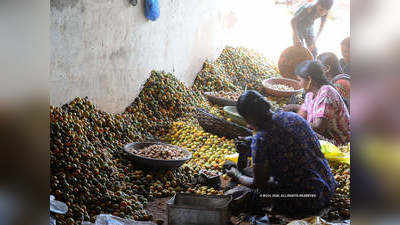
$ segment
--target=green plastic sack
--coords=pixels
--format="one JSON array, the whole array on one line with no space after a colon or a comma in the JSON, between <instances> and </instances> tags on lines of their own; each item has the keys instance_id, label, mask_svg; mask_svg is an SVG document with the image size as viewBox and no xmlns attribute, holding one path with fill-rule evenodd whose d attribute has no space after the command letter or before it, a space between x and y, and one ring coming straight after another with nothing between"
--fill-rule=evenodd
<instances>
[{"instance_id":1,"label":"green plastic sack","mask_svg":"<svg viewBox=\"0 0 400 225\"><path fill-rule=\"evenodd\" d=\"M345 163L350 165L350 155L351 154L342 152L338 147L328 141L320 140L321 150L322 152L328 160L336 161L341 163Z\"/></svg>"}]
</instances>

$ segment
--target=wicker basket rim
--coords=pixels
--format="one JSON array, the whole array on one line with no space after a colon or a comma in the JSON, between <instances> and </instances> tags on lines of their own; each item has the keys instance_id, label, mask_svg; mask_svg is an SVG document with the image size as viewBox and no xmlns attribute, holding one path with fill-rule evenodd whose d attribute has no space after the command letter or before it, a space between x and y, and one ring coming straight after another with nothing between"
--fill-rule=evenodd
<instances>
[{"instance_id":1,"label":"wicker basket rim","mask_svg":"<svg viewBox=\"0 0 400 225\"><path fill-rule=\"evenodd\" d=\"M196 117L199 120L205 120L203 119L210 120L219 121L225 125L224 127L226 128L228 127L232 129L237 129L241 130L245 132L252 132L247 128L245 127L226 120L217 116L212 114L206 110L202 108L197 108ZM199 114L205 115L207 118L199 116L201 115Z\"/></svg>"},{"instance_id":2,"label":"wicker basket rim","mask_svg":"<svg viewBox=\"0 0 400 225\"><path fill-rule=\"evenodd\" d=\"M297 81L292 79L286 78L270 78L263 81L262 84L264 88L278 93L298 93L302 91L303 89L298 86L294 87L296 86L292 85L293 83L297 83ZM267 84L270 84L271 81L287 81L290 83L286 84L295 89L296 90L290 91L286 91L278 90L270 88Z\"/></svg>"}]
</instances>

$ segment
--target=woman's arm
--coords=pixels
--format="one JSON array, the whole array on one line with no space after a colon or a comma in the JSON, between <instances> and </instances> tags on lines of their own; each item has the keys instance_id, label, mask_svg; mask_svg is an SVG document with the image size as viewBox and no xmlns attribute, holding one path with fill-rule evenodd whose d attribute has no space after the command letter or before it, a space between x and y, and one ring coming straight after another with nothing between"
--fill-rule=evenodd
<instances>
[{"instance_id":1,"label":"woman's arm","mask_svg":"<svg viewBox=\"0 0 400 225\"><path fill-rule=\"evenodd\" d=\"M255 164L253 169L254 173L254 178L246 176L241 174L239 170L233 167L229 170L227 174L235 180L241 184L253 189L258 188L256 189L266 190L272 186L276 185L275 181L272 179L270 179L270 170L269 170L267 165L259 164L261 165Z\"/></svg>"},{"instance_id":2,"label":"woman's arm","mask_svg":"<svg viewBox=\"0 0 400 225\"><path fill-rule=\"evenodd\" d=\"M311 124L311 125L314 131L315 131L323 136L327 133L329 125L329 123L328 119L324 118L315 118Z\"/></svg>"},{"instance_id":3,"label":"woman's arm","mask_svg":"<svg viewBox=\"0 0 400 225\"><path fill-rule=\"evenodd\" d=\"M299 115L303 118L307 120L307 111L301 109L296 113Z\"/></svg>"},{"instance_id":4,"label":"woman's arm","mask_svg":"<svg viewBox=\"0 0 400 225\"><path fill-rule=\"evenodd\" d=\"M299 111L301 107L301 105L297 104L290 104L286 105L283 109L284 111L291 112L295 112L295 113L299 112Z\"/></svg>"},{"instance_id":5,"label":"woman's arm","mask_svg":"<svg viewBox=\"0 0 400 225\"><path fill-rule=\"evenodd\" d=\"M302 105L296 104L289 104L285 106L283 110L286 111L290 112L294 112L298 114L302 117L306 119L307 118L307 114L306 110L303 109Z\"/></svg>"},{"instance_id":6,"label":"woman's arm","mask_svg":"<svg viewBox=\"0 0 400 225\"><path fill-rule=\"evenodd\" d=\"M291 25L293 30L293 36L294 46L302 46L303 44L301 39L299 38L297 28L297 24L296 26L298 18L298 17L295 16L291 21Z\"/></svg>"},{"instance_id":7,"label":"woman's arm","mask_svg":"<svg viewBox=\"0 0 400 225\"><path fill-rule=\"evenodd\" d=\"M239 182L241 184L251 188L254 186L254 179L250 177L241 174L241 173L237 168L233 167L227 171L227 175L231 177L233 181Z\"/></svg>"},{"instance_id":8,"label":"woman's arm","mask_svg":"<svg viewBox=\"0 0 400 225\"><path fill-rule=\"evenodd\" d=\"M253 188L254 188L255 184L254 186L254 178L249 177L244 175L240 175L237 179L239 183L248 187Z\"/></svg>"}]
</instances>

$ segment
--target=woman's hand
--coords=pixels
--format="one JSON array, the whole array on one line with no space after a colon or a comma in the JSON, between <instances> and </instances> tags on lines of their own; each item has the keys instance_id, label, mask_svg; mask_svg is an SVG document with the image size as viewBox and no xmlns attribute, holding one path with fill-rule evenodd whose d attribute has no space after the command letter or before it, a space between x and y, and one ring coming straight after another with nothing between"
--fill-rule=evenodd
<instances>
[{"instance_id":1,"label":"woman's hand","mask_svg":"<svg viewBox=\"0 0 400 225\"><path fill-rule=\"evenodd\" d=\"M222 165L223 170L228 171L232 168L232 167L237 168L237 164L232 161L228 160L224 162L223 167Z\"/></svg>"},{"instance_id":2,"label":"woman's hand","mask_svg":"<svg viewBox=\"0 0 400 225\"><path fill-rule=\"evenodd\" d=\"M251 137L240 137L236 140L235 141L235 146L239 153L243 153L246 154L250 152L251 150L251 141L252 143Z\"/></svg>"},{"instance_id":3,"label":"woman's hand","mask_svg":"<svg viewBox=\"0 0 400 225\"><path fill-rule=\"evenodd\" d=\"M234 181L238 181L241 175L240 171L237 168L233 167L232 167L228 170L227 170L226 174Z\"/></svg>"}]
</instances>

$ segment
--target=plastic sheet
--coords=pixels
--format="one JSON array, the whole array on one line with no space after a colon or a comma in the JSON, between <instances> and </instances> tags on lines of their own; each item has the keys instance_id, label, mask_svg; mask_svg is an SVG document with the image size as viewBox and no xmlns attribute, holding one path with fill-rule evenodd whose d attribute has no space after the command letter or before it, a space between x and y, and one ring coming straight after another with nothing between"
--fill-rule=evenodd
<instances>
[{"instance_id":1,"label":"plastic sheet","mask_svg":"<svg viewBox=\"0 0 400 225\"><path fill-rule=\"evenodd\" d=\"M55 200L55 197L51 195L50 196L50 212L60 214L66 214L68 210L68 206L65 203Z\"/></svg>"},{"instance_id":2,"label":"plastic sheet","mask_svg":"<svg viewBox=\"0 0 400 225\"><path fill-rule=\"evenodd\" d=\"M50 216L50 225L56 225L56 219L52 216Z\"/></svg>"},{"instance_id":3,"label":"plastic sheet","mask_svg":"<svg viewBox=\"0 0 400 225\"><path fill-rule=\"evenodd\" d=\"M253 225L270 225L268 216L266 215L264 216L251 216L250 219L250 224Z\"/></svg>"},{"instance_id":4,"label":"plastic sheet","mask_svg":"<svg viewBox=\"0 0 400 225\"><path fill-rule=\"evenodd\" d=\"M350 165L350 155L351 154L342 152L338 147L328 141L320 140L321 150L322 152L328 160L330 160L348 164Z\"/></svg>"}]
</instances>

